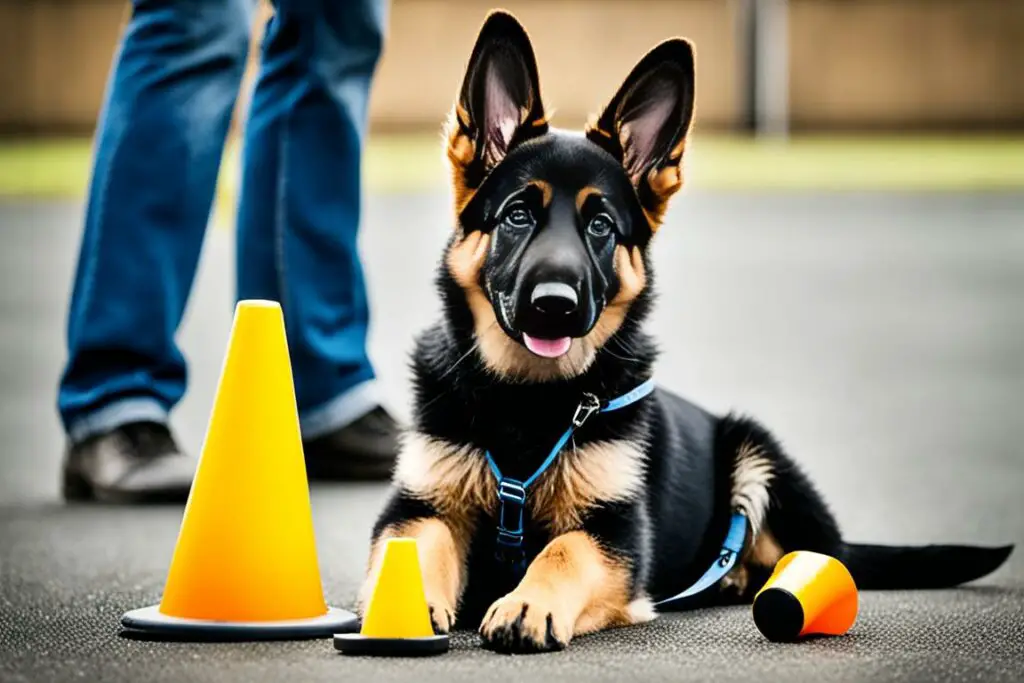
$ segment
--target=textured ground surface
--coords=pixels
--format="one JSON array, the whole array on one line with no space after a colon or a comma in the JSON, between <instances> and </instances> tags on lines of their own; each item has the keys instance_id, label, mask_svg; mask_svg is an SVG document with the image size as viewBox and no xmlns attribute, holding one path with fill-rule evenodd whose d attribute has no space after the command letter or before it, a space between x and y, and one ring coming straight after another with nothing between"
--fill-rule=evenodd
<instances>
[{"instance_id":1,"label":"textured ground surface","mask_svg":"<svg viewBox=\"0 0 1024 683\"><path fill-rule=\"evenodd\" d=\"M955 541L994 544L1024 542L1024 447L1020 438L1024 362L1024 195L693 195L678 205L656 243L662 298L653 326L664 344L659 380L718 411L736 407L764 419L817 480L852 539L894 543ZM429 661L348 659L336 656L327 640L285 643L200 645L126 640L117 635L120 613L158 600L181 516L180 508L131 509L66 507L56 498L61 441L54 410L54 388L63 354L65 298L79 236L80 204L0 203L0 681L370 680L377 681L586 681L783 680L792 681L937 680L1018 681L1024 679L1024 553L1019 549L997 573L961 590L864 594L859 621L847 637L779 647L762 640L744 608L667 616L647 626L578 639L562 654L510 658L480 651L472 634L459 635L450 654ZM431 320L437 309L428 280L446 229L447 203L441 194L371 197L363 243L375 313L371 352L396 413L407 415L406 357L411 333ZM198 449L211 403L232 310L231 234L215 229L209 236L196 289L180 339L192 366L192 389L174 418L187 448ZM365 556L367 531L384 493L380 486L314 487L313 506L326 596L333 605L350 606Z\"/></svg>"}]
</instances>

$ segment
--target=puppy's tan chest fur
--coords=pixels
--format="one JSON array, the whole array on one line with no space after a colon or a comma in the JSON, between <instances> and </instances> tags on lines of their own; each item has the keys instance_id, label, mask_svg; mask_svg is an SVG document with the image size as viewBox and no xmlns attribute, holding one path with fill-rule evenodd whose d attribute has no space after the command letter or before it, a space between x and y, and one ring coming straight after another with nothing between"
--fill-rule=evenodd
<instances>
[{"instance_id":1,"label":"puppy's tan chest fur","mask_svg":"<svg viewBox=\"0 0 1024 683\"><path fill-rule=\"evenodd\" d=\"M645 462L643 450L638 444L622 440L591 443L576 447L571 440L551 466L527 492L527 511L531 518L545 525L553 535L579 528L588 510L601 503L630 500L642 490ZM453 443L414 432L407 436L395 471L395 483L411 495L429 503L454 526L464 528L468 534L479 511L492 515L498 510L497 482L487 463L482 449Z\"/></svg>"}]
</instances>

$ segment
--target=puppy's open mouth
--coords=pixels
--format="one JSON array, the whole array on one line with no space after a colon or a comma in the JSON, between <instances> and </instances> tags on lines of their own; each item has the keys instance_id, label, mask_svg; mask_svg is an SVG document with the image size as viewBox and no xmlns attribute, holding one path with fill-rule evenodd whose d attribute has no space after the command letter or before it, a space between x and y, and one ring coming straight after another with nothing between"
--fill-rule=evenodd
<instances>
[{"instance_id":1,"label":"puppy's open mouth","mask_svg":"<svg viewBox=\"0 0 1024 683\"><path fill-rule=\"evenodd\" d=\"M557 358L568 352L570 348L572 340L570 337L563 337L555 339L540 339L524 333L522 334L525 346L534 354L545 358Z\"/></svg>"}]
</instances>

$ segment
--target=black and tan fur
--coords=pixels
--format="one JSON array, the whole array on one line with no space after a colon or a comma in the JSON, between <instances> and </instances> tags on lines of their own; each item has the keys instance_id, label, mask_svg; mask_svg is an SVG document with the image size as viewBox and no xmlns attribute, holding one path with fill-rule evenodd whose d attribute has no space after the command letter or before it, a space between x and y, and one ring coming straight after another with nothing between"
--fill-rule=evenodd
<instances>
[{"instance_id":1,"label":"black and tan fur","mask_svg":"<svg viewBox=\"0 0 1024 683\"><path fill-rule=\"evenodd\" d=\"M627 408L590 419L530 491L526 519L526 572L521 578L495 559L497 488L483 454L488 449L505 475L524 479L536 469L570 421L584 391L610 400L653 376L656 350L641 326L653 302L654 275L648 253L670 199L682 184L682 160L694 108L694 63L690 44L681 38L664 41L641 59L609 102L580 135L553 129L546 119L532 47L522 26L506 12L493 12L481 29L445 135L454 191L455 225L436 275L445 315L418 338L414 353L415 425L405 438L394 478L394 492L375 526L364 599L373 584L384 538L403 536L418 538L427 596L436 630L445 632L457 625L478 629L486 646L507 652L561 649L576 635L653 619L653 602L684 590L715 561L733 510L742 510L752 522L745 549L734 571L692 605L749 601L783 553L802 548L842 558L862 588L949 586L979 577L999 567L1011 550L950 546L895 548L847 544L814 486L765 429L749 418L714 415L663 388ZM558 358L541 357L526 347L526 338L571 338L570 349ZM532 298L544 277L573 289L572 299Z\"/></svg>"}]
</instances>

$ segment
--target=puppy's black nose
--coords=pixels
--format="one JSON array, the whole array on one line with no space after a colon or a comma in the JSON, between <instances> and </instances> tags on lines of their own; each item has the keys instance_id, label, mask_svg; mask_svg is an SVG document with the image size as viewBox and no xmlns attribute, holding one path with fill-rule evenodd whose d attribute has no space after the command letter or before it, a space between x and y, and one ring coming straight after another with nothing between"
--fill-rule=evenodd
<instances>
[{"instance_id":1,"label":"puppy's black nose","mask_svg":"<svg viewBox=\"0 0 1024 683\"><path fill-rule=\"evenodd\" d=\"M569 314L576 310L578 303L578 297L576 291L569 285L558 282L544 282L535 286L531 294L531 304L538 311L545 314Z\"/></svg>"}]
</instances>

